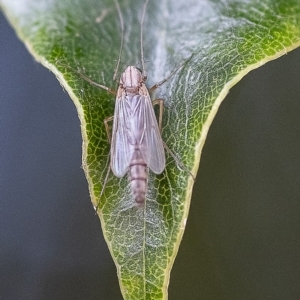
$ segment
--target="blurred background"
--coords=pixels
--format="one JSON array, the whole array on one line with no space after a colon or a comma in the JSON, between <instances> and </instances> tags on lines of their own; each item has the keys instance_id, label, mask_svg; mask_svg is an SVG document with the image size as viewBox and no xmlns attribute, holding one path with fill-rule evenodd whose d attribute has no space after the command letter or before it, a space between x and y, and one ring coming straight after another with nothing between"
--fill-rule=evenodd
<instances>
[{"instance_id":1,"label":"blurred background","mask_svg":"<svg viewBox=\"0 0 300 300\"><path fill-rule=\"evenodd\" d=\"M252 72L233 88L221 106L209 132L202 156L200 168L195 185L187 227L172 271L169 292L169 300L190 299L219 300L265 300L300 299L300 117L300 48ZM0 46L0 123L0 299L60 300L73 299L122 300L115 267L103 237L99 221L91 204L86 180L81 165L81 149L82 145L79 119L74 105L53 74L35 62L1 14Z\"/></svg>"}]
</instances>

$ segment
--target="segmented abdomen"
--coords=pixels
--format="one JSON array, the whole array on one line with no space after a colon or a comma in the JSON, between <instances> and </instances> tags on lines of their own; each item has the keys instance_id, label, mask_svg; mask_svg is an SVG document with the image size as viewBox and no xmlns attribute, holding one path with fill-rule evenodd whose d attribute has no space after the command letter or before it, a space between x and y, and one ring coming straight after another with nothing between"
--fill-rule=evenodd
<instances>
[{"instance_id":1,"label":"segmented abdomen","mask_svg":"<svg viewBox=\"0 0 300 300\"><path fill-rule=\"evenodd\" d=\"M147 165L144 160L139 149L136 149L133 154L131 162L128 173L130 182L131 190L133 194L135 202L140 205L143 205L145 202L145 198L147 187L147 177L148 179Z\"/></svg>"}]
</instances>

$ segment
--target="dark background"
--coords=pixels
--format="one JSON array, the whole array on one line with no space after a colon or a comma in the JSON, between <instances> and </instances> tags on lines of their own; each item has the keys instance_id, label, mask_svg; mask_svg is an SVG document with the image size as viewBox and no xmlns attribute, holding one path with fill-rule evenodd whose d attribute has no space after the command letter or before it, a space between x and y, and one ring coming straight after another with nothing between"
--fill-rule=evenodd
<instances>
[{"instance_id":1,"label":"dark background","mask_svg":"<svg viewBox=\"0 0 300 300\"><path fill-rule=\"evenodd\" d=\"M203 152L200 169L195 185L187 228L171 274L169 299L240 300L265 300L300 299L300 133L300 48L252 72L233 88L222 105L211 127ZM81 165L81 137L79 121L75 107L52 73L34 61L5 20L1 15L0 58L1 140L0 159L0 299L61 300L88 299L122 300L115 268L102 235L100 224L91 204L86 180Z\"/></svg>"}]
</instances>

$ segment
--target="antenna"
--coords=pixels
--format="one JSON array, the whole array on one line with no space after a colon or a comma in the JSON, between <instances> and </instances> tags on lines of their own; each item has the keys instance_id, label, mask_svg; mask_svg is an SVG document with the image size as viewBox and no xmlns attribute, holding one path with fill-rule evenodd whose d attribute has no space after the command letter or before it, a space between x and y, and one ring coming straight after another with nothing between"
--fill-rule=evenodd
<instances>
[{"instance_id":1,"label":"antenna","mask_svg":"<svg viewBox=\"0 0 300 300\"><path fill-rule=\"evenodd\" d=\"M144 23L146 10L149 0L146 0L146 2L144 4L142 17L141 22L141 39L140 37L141 45L141 55L142 69L143 81L145 82L147 79L147 75L145 67L145 63L143 47L143 25Z\"/></svg>"},{"instance_id":2,"label":"antenna","mask_svg":"<svg viewBox=\"0 0 300 300\"><path fill-rule=\"evenodd\" d=\"M122 34L121 41L120 49L117 63L115 71L113 76L113 80L116 81L116 79L118 71L121 58L123 48L124 40L124 21L123 17L119 4L117 0L114 0L115 4L119 17L121 29Z\"/></svg>"}]
</instances>

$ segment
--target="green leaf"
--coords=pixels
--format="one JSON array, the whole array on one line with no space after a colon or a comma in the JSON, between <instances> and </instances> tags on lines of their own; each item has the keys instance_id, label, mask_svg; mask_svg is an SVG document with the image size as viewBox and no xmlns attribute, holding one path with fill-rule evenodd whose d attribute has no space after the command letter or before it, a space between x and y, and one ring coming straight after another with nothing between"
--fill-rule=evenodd
<instances>
[{"instance_id":1,"label":"green leaf","mask_svg":"<svg viewBox=\"0 0 300 300\"><path fill-rule=\"evenodd\" d=\"M186 168L196 175L202 148L210 125L221 102L230 88L251 70L299 46L300 42L300 0L278 0L210 1L182 0L152 1L148 4L144 28L144 47L149 87L166 77L172 70L191 57L156 93L158 98L164 98L163 130L162 135L166 144L176 156L184 168L167 152L167 167L161 175L155 175L150 171L145 208L136 207L130 191L127 176L119 180L110 173L100 200L98 212L106 240L117 267L123 299L166 299L170 270L177 252L187 219L193 180ZM118 13L114 1L102 0L69 1L47 0L1 0L1 6L22 39L36 59L54 72L75 103L82 126L83 146L83 163L90 190L93 206L97 206L109 165L109 144L104 125L104 119L113 115L114 97L84 80L76 71L80 71L94 81L112 88L117 88L112 78L118 57L122 35ZM122 71L128 65L136 65L140 58L140 23L144 2L127 0L120 3L125 26L124 33L124 47L121 59Z\"/></svg>"}]
</instances>

